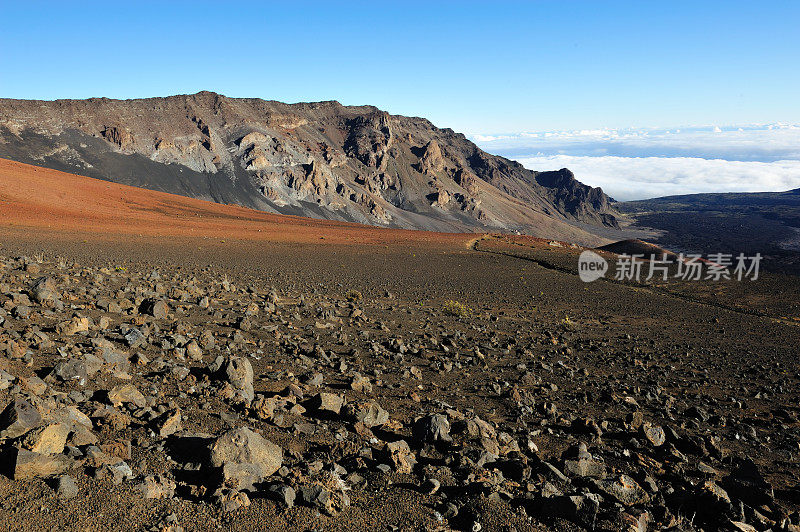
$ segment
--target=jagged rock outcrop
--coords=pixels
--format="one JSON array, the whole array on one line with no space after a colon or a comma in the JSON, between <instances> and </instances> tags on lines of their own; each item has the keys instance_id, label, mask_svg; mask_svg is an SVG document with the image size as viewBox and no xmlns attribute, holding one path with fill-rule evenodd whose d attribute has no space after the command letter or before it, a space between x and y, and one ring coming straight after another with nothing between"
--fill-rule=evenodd
<instances>
[{"instance_id":1,"label":"jagged rock outcrop","mask_svg":"<svg viewBox=\"0 0 800 532\"><path fill-rule=\"evenodd\" d=\"M598 239L584 230L587 225L616 226L613 206L602 190L579 183L569 171L536 173L515 162L485 153L459 133L437 128L425 119L392 115L370 106L348 107L335 102L289 104L255 99L235 99L208 92L196 94L138 100L105 99L41 101L0 99L0 157L163 191L268 211L400 227L452 231L513 231L596 244Z\"/></svg>"},{"instance_id":2,"label":"jagged rock outcrop","mask_svg":"<svg viewBox=\"0 0 800 532\"><path fill-rule=\"evenodd\" d=\"M388 113L382 111L378 111L364 116L359 116L347 122L350 132L344 144L344 149L348 155L356 158L369 167L373 167L383 171L386 166L385 156L393 140L393 136Z\"/></svg>"},{"instance_id":3,"label":"jagged rock outcrop","mask_svg":"<svg viewBox=\"0 0 800 532\"><path fill-rule=\"evenodd\" d=\"M429 176L433 176L442 171L444 167L443 155L438 143L434 140L431 140L426 146L420 159L419 168L422 173Z\"/></svg>"},{"instance_id":4,"label":"jagged rock outcrop","mask_svg":"<svg viewBox=\"0 0 800 532\"><path fill-rule=\"evenodd\" d=\"M106 126L101 133L103 137L111 143L116 145L121 149L126 149L132 142L132 138L129 132L125 128L114 126Z\"/></svg>"},{"instance_id":5,"label":"jagged rock outcrop","mask_svg":"<svg viewBox=\"0 0 800 532\"><path fill-rule=\"evenodd\" d=\"M565 211L574 213L578 217L589 217L594 213L608 213L611 209L610 198L603 193L601 189L590 187L578 181L570 170L566 169L556 171L539 173L536 177L538 183L552 191L554 202L559 208ZM609 225L617 225L615 221Z\"/></svg>"},{"instance_id":6,"label":"jagged rock outcrop","mask_svg":"<svg viewBox=\"0 0 800 532\"><path fill-rule=\"evenodd\" d=\"M454 178L457 184L459 184L466 192L472 196L476 196L478 193L478 187L477 183L478 179L475 174L466 169L462 168L457 171Z\"/></svg>"}]
</instances>

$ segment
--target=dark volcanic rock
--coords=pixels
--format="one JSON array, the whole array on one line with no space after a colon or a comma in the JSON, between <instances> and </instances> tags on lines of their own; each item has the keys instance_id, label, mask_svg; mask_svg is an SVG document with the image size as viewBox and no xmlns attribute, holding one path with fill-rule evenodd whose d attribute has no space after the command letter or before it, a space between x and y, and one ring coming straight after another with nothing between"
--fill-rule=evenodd
<instances>
[{"instance_id":1,"label":"dark volcanic rock","mask_svg":"<svg viewBox=\"0 0 800 532\"><path fill-rule=\"evenodd\" d=\"M0 437L9 438L16 438L31 430L40 424L42 420L41 416L38 410L26 400L21 397L15 397L3 411L0 415Z\"/></svg>"},{"instance_id":2,"label":"dark volcanic rock","mask_svg":"<svg viewBox=\"0 0 800 532\"><path fill-rule=\"evenodd\" d=\"M32 283L29 289L29 293L33 300L46 307L55 307L63 305L54 280L49 277L41 277Z\"/></svg>"},{"instance_id":3,"label":"dark volcanic rock","mask_svg":"<svg viewBox=\"0 0 800 532\"><path fill-rule=\"evenodd\" d=\"M456 253L426 252L421 273L403 263L407 250L389 256L400 265L399 285L410 275L432 299L387 291L384 279L361 286L341 270L371 259L361 249L351 258L338 245L330 256L336 272L319 283L312 268L293 279L265 274L260 262L249 276L179 262L137 267L110 267L103 247L99 266L40 261L37 277L56 280L65 306L46 306L33 296L26 258L0 260L0 456L6 478L5 505L31 498L0 515L0 525L13 529L21 519L52 529L86 514L114 528L91 510L98 495L124 504L138 525L153 518L171 528L161 511L174 509L189 528L250 527L276 522L309 528L323 526L339 529L389 525L414 529L669 530L796 530L798 520L797 385L800 380L794 361L799 329L782 322L613 282L587 287L563 271L537 267L523 270L528 263L501 257L464 250L458 240ZM453 294L476 293L473 314L457 319L442 312L439 292ZM442 165L428 166L431 181L446 179L450 146L440 145ZM756 339L719 333L724 321L751 332L770 332ZM543 242L544 251L528 248L534 258L578 254ZM456 283L452 288L430 287L431 273L446 271ZM138 312L140 300L169 301L169 313L145 308ZM681 319L679 327L649 320L652 311ZM483 245L532 240L485 236ZM29 306L28 320L13 319L13 308ZM363 133L380 141L380 119ZM281 274L295 263L287 259L272 266ZM260 244L245 255L247 262L264 252ZM516 280L534 285L534 301ZM494 277L508 274L514 283L504 287ZM117 301L121 311L111 316L111 300Z\"/></svg>"},{"instance_id":4,"label":"dark volcanic rock","mask_svg":"<svg viewBox=\"0 0 800 532\"><path fill-rule=\"evenodd\" d=\"M423 442L446 442L451 440L450 431L450 424L447 416L440 414L433 414L422 418L417 421L414 426L414 435L417 440Z\"/></svg>"},{"instance_id":5,"label":"dark volcanic rock","mask_svg":"<svg viewBox=\"0 0 800 532\"><path fill-rule=\"evenodd\" d=\"M142 302L139 308L139 312L143 314L147 314L159 319L165 318L169 309L165 301L153 299L147 299Z\"/></svg>"}]
</instances>

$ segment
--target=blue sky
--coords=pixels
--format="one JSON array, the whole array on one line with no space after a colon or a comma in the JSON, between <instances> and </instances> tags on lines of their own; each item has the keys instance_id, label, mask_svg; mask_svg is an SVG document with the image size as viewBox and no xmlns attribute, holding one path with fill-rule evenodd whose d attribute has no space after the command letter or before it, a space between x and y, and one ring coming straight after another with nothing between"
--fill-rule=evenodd
<instances>
[{"instance_id":1,"label":"blue sky","mask_svg":"<svg viewBox=\"0 0 800 532\"><path fill-rule=\"evenodd\" d=\"M534 2L342 2L255 2L0 2L4 23L0 38L0 97L46 99L103 96L119 98L156 96L211 90L235 97L257 97L291 102L335 99L347 104L372 104L394 113L429 117L436 125L474 134L583 128L784 122L800 123L800 30L800 2L679 1L587 2L561 0Z\"/></svg>"}]
</instances>

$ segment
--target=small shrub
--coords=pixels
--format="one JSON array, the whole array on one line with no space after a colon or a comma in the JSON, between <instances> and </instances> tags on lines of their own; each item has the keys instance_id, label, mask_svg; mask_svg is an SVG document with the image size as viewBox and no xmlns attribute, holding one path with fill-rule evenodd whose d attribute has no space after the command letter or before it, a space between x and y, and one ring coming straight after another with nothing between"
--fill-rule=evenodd
<instances>
[{"instance_id":1,"label":"small shrub","mask_svg":"<svg viewBox=\"0 0 800 532\"><path fill-rule=\"evenodd\" d=\"M449 300L443 304L442 309L443 313L447 315L459 317L463 318L471 315L471 309L462 303L457 301Z\"/></svg>"},{"instance_id":2,"label":"small shrub","mask_svg":"<svg viewBox=\"0 0 800 532\"><path fill-rule=\"evenodd\" d=\"M351 302L357 302L363 299L363 296L361 292L357 290L351 290L346 293L346 299Z\"/></svg>"}]
</instances>

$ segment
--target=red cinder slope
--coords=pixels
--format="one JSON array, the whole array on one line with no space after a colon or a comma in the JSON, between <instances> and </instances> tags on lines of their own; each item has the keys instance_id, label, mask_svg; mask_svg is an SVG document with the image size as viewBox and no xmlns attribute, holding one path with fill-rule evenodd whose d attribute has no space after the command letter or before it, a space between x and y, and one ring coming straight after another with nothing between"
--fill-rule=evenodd
<instances>
[{"instance_id":1,"label":"red cinder slope","mask_svg":"<svg viewBox=\"0 0 800 532\"><path fill-rule=\"evenodd\" d=\"M451 234L379 228L357 224L272 214L231 205L226 205L133 187L0 159L0 229L29 228L33 230L70 233L78 232L109 236L122 235L206 237L278 242L360 244L437 243L463 246L475 234Z\"/></svg>"}]
</instances>

